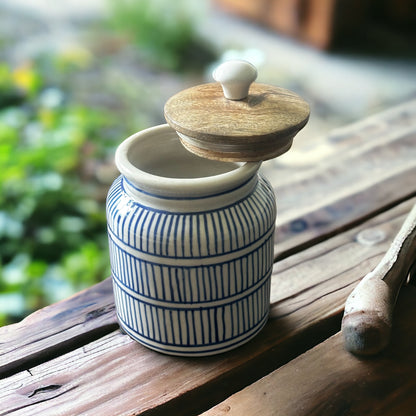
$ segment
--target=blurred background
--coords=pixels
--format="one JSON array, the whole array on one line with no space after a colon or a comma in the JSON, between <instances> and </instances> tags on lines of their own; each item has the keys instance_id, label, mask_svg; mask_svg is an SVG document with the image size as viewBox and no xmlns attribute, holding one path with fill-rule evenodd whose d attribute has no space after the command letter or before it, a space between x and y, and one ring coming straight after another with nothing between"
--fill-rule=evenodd
<instances>
[{"instance_id":1,"label":"blurred background","mask_svg":"<svg viewBox=\"0 0 416 416\"><path fill-rule=\"evenodd\" d=\"M304 97L311 105L310 123L297 137L291 151L282 157L264 164L263 171L282 175L287 168L305 169L332 155L332 142L337 136L328 136L328 132L397 104L416 97L416 6L413 0L261 0L88 0L0 0L0 325L18 321L34 310L64 298L107 277L110 273L107 249L105 199L109 186L117 175L113 160L115 149L122 140L137 131L163 122L163 105L170 96L187 87L211 80L212 69L221 61L232 58L247 59L259 68L259 81L291 89Z\"/></svg>"}]
</instances>

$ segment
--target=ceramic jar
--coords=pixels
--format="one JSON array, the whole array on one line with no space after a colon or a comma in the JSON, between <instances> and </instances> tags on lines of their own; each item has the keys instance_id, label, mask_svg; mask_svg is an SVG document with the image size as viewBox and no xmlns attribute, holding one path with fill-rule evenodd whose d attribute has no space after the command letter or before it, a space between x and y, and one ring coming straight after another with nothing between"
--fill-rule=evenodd
<instances>
[{"instance_id":1,"label":"ceramic jar","mask_svg":"<svg viewBox=\"0 0 416 416\"><path fill-rule=\"evenodd\" d=\"M116 164L121 174L108 193L107 213L110 256L117 315L121 326L130 336L149 348L168 354L188 356L200 356L221 353L240 346L254 337L267 322L272 269L276 212L274 192L268 181L257 172L262 161L279 156L291 148L293 138L309 119L309 105L292 91L264 84L252 84L257 75L256 67L245 61L230 61L222 64L214 72L215 83L202 84L177 93L166 102L164 109L166 124L138 132L124 141L116 151Z\"/></svg>"},{"instance_id":2,"label":"ceramic jar","mask_svg":"<svg viewBox=\"0 0 416 416\"><path fill-rule=\"evenodd\" d=\"M109 243L115 301L119 323L126 333L149 348L168 354L188 356L212 355L238 347L255 336L265 324L268 316L276 212L274 192L267 180L258 173L260 162L223 162L201 158L187 151L182 145L176 132L166 124L136 133L121 144L116 153L116 163L121 175L113 184L108 194L107 209Z\"/></svg>"}]
</instances>

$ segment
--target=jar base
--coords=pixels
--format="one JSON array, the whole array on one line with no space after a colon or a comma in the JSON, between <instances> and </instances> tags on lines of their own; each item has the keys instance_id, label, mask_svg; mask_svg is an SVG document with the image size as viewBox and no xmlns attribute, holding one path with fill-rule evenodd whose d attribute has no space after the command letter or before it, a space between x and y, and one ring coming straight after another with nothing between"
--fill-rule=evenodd
<instances>
[{"instance_id":1,"label":"jar base","mask_svg":"<svg viewBox=\"0 0 416 416\"><path fill-rule=\"evenodd\" d=\"M121 330L131 338L146 347L157 352L168 355L187 357L200 357L216 355L230 351L243 345L252 340L263 328L267 322L270 315L267 313L264 318L246 333L240 336L230 340L213 344L193 346L186 346L167 344L153 341L143 337L122 321L119 316L117 316L120 327Z\"/></svg>"}]
</instances>

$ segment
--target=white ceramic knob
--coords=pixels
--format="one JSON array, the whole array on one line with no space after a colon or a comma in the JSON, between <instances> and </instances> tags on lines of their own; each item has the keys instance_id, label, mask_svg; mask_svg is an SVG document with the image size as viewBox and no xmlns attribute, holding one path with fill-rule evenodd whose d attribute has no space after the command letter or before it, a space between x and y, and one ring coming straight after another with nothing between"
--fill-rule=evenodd
<instances>
[{"instance_id":1,"label":"white ceramic knob","mask_svg":"<svg viewBox=\"0 0 416 416\"><path fill-rule=\"evenodd\" d=\"M247 97L250 85L257 77L257 70L253 65L246 61L240 60L232 60L223 63L216 68L213 73L213 77L215 81L220 82L223 89L224 95L227 99L234 100L241 100Z\"/></svg>"}]
</instances>

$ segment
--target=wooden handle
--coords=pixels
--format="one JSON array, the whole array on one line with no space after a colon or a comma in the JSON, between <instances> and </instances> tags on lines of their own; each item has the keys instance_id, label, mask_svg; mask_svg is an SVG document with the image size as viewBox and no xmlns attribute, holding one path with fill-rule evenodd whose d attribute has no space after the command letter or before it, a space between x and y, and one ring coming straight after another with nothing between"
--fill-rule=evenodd
<instances>
[{"instance_id":1,"label":"wooden handle","mask_svg":"<svg viewBox=\"0 0 416 416\"><path fill-rule=\"evenodd\" d=\"M386 254L374 270L366 275L349 296L346 302L342 325L345 348L352 353L362 355L369 355L378 353L386 347L390 339L393 311L399 291L403 283L416 263L416 204L409 214Z\"/></svg>"}]
</instances>

